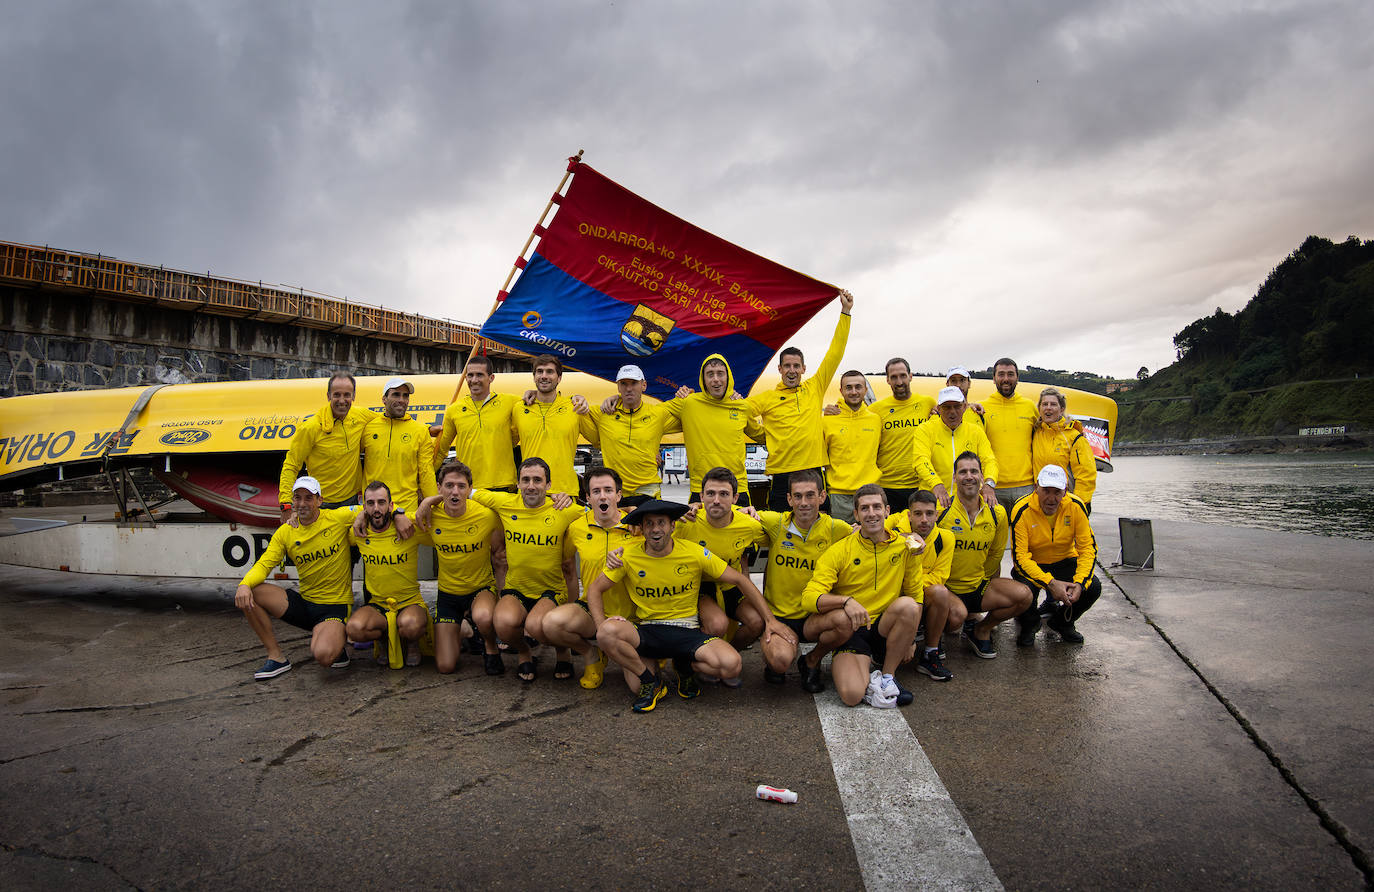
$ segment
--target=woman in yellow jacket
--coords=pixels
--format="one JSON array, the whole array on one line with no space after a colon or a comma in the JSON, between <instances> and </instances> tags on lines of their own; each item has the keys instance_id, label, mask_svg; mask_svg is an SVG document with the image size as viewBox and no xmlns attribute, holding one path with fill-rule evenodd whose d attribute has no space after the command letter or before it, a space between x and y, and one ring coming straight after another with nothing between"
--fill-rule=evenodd
<instances>
[{"instance_id":1,"label":"woman in yellow jacket","mask_svg":"<svg viewBox=\"0 0 1374 892\"><path fill-rule=\"evenodd\" d=\"M1040 470L1047 465L1057 465L1069 471L1069 491L1075 494L1085 505L1090 513L1091 501L1096 485L1097 470L1095 457L1081 423L1066 416L1067 401L1064 394L1054 387L1046 387L1041 391L1037 408L1038 414L1032 430L1032 477L1038 477Z\"/></svg>"}]
</instances>

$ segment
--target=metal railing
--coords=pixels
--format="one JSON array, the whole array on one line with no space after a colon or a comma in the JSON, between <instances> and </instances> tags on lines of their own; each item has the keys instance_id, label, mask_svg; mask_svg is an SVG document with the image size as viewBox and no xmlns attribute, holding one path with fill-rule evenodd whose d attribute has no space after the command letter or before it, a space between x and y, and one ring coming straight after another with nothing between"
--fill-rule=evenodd
<instances>
[{"instance_id":1,"label":"metal railing","mask_svg":"<svg viewBox=\"0 0 1374 892\"><path fill-rule=\"evenodd\" d=\"M124 300L148 302L218 314L296 324L302 326L449 348L470 348L478 344L477 327L466 323L432 318L349 301L299 289L291 290L256 283L119 260L103 256L0 241L0 281L90 291ZM488 351L522 355L487 341Z\"/></svg>"}]
</instances>

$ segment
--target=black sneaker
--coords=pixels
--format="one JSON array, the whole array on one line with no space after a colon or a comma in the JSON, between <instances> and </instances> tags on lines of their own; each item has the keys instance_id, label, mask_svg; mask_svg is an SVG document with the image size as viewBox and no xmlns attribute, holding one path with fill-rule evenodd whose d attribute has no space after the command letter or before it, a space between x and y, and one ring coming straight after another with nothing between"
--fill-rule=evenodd
<instances>
[{"instance_id":1,"label":"black sneaker","mask_svg":"<svg viewBox=\"0 0 1374 892\"><path fill-rule=\"evenodd\" d=\"M666 687L661 682L660 678L656 676L651 682L645 682L641 683L638 696L632 703L632 711L637 712L648 712L653 710L666 691Z\"/></svg>"},{"instance_id":2,"label":"black sneaker","mask_svg":"<svg viewBox=\"0 0 1374 892\"><path fill-rule=\"evenodd\" d=\"M990 639L984 640L970 635L967 639L977 656L984 659L993 659L997 657L997 652Z\"/></svg>"},{"instance_id":3,"label":"black sneaker","mask_svg":"<svg viewBox=\"0 0 1374 892\"><path fill-rule=\"evenodd\" d=\"M701 692L701 688L696 674L694 672L685 674L679 674L677 684L677 694L683 699L692 699L698 696Z\"/></svg>"},{"instance_id":4,"label":"black sneaker","mask_svg":"<svg viewBox=\"0 0 1374 892\"><path fill-rule=\"evenodd\" d=\"M786 682L786 674L774 671L765 662L764 671L764 679L768 684L781 685Z\"/></svg>"},{"instance_id":5,"label":"black sneaker","mask_svg":"<svg viewBox=\"0 0 1374 892\"><path fill-rule=\"evenodd\" d=\"M918 672L928 676L934 681L940 682L949 681L954 677L952 673L944 667L939 657L938 652L933 654L923 650L917 665Z\"/></svg>"},{"instance_id":6,"label":"black sneaker","mask_svg":"<svg viewBox=\"0 0 1374 892\"><path fill-rule=\"evenodd\" d=\"M467 639L467 645L466 650L469 655L477 656L485 654L485 642L480 632L474 627L472 636Z\"/></svg>"},{"instance_id":7,"label":"black sneaker","mask_svg":"<svg viewBox=\"0 0 1374 892\"><path fill-rule=\"evenodd\" d=\"M260 669L254 673L254 678L258 680L264 680L274 678L291 670L292 667L289 659L285 659L278 661L267 659Z\"/></svg>"},{"instance_id":8,"label":"black sneaker","mask_svg":"<svg viewBox=\"0 0 1374 892\"><path fill-rule=\"evenodd\" d=\"M1016 641L1018 647L1027 647L1033 645L1041 623L1039 615L1028 612L1027 614L1022 614L1022 618L1017 620L1020 625ZM1024 616L1034 616L1033 621L1028 622L1024 620Z\"/></svg>"},{"instance_id":9,"label":"black sneaker","mask_svg":"<svg viewBox=\"0 0 1374 892\"><path fill-rule=\"evenodd\" d=\"M899 707L905 707L914 701L914 694L896 681L894 675L894 682L898 689L898 695L896 699L896 705Z\"/></svg>"},{"instance_id":10,"label":"black sneaker","mask_svg":"<svg viewBox=\"0 0 1374 892\"><path fill-rule=\"evenodd\" d=\"M350 664L350 659L346 644L339 654L331 664L331 668L347 668Z\"/></svg>"},{"instance_id":11,"label":"black sneaker","mask_svg":"<svg viewBox=\"0 0 1374 892\"><path fill-rule=\"evenodd\" d=\"M806 663L806 654L798 654L797 668L801 676L801 684L804 690L813 694L823 691L825 686L822 677L822 671L819 663L813 667Z\"/></svg>"},{"instance_id":12,"label":"black sneaker","mask_svg":"<svg viewBox=\"0 0 1374 892\"><path fill-rule=\"evenodd\" d=\"M1063 641L1067 643L1080 644L1084 642L1084 636L1077 631L1073 622L1066 622L1057 612L1048 619L1047 624L1049 628L1059 634Z\"/></svg>"},{"instance_id":13,"label":"black sneaker","mask_svg":"<svg viewBox=\"0 0 1374 892\"><path fill-rule=\"evenodd\" d=\"M971 639L974 635L974 629L978 622L976 619L968 619L963 623L962 630L962 637Z\"/></svg>"}]
</instances>

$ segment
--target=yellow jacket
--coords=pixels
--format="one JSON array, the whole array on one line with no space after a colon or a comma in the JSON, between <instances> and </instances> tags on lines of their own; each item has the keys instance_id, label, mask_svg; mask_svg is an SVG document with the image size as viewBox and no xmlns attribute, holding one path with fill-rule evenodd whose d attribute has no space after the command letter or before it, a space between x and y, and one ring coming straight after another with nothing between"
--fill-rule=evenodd
<instances>
[{"instance_id":1,"label":"yellow jacket","mask_svg":"<svg viewBox=\"0 0 1374 892\"><path fill-rule=\"evenodd\" d=\"M971 451L979 455L985 479L1000 482L998 464L982 426L964 421L952 432L939 416L917 429L913 442L913 456L920 488L928 489L943 484L949 494L953 494L953 471L955 458L966 451Z\"/></svg>"},{"instance_id":2,"label":"yellow jacket","mask_svg":"<svg viewBox=\"0 0 1374 892\"><path fill-rule=\"evenodd\" d=\"M427 426L407 416L399 420L375 413L363 433L364 465L363 469L364 485L375 480L385 483L390 490L393 504L413 517L421 499L438 494L433 465L433 441Z\"/></svg>"},{"instance_id":3,"label":"yellow jacket","mask_svg":"<svg viewBox=\"0 0 1374 892\"><path fill-rule=\"evenodd\" d=\"M699 370L698 391L684 398L676 398L664 404L666 409L676 420L684 434L690 478L690 491L700 493L705 473L716 466L724 467L734 473L742 489L746 487L745 450L747 440L762 442L764 432L747 400L729 398L735 387L732 368L721 354L712 354L703 361L702 366L715 359L725 363L727 374L725 396L719 399L710 396L706 391L703 371Z\"/></svg>"},{"instance_id":4,"label":"yellow jacket","mask_svg":"<svg viewBox=\"0 0 1374 892\"><path fill-rule=\"evenodd\" d=\"M974 518L970 518L960 499L955 495L950 506L941 513L937 523L954 537L954 559L949 578L949 586L952 591L965 593L973 591L986 579L998 577L1009 534L1009 522L1004 508L999 503L990 509L979 499L979 509Z\"/></svg>"},{"instance_id":5,"label":"yellow jacket","mask_svg":"<svg viewBox=\"0 0 1374 892\"><path fill-rule=\"evenodd\" d=\"M239 584L253 587L266 581L273 568L289 557L297 568L299 593L305 600L322 604L353 604L352 576L349 547L351 527L358 508L352 508L322 509L313 523L296 527L284 524L275 531L262 555L247 572Z\"/></svg>"},{"instance_id":6,"label":"yellow jacket","mask_svg":"<svg viewBox=\"0 0 1374 892\"><path fill-rule=\"evenodd\" d=\"M636 411L630 412L618 401L611 413L603 413L600 406L592 406L586 416L580 416L580 432L591 443L599 446L606 467L615 469L621 475L624 492L629 493L648 485L657 485L662 481L658 463L660 444L663 433L681 431L681 423L666 405L644 399Z\"/></svg>"},{"instance_id":7,"label":"yellow jacket","mask_svg":"<svg viewBox=\"0 0 1374 892\"><path fill-rule=\"evenodd\" d=\"M830 345L816 373L794 388L788 388L780 383L773 390L753 395L748 402L753 411L761 417L767 440L768 457L766 469L769 475L824 466L824 448L819 421L821 417L823 398L843 356L851 324L850 314L842 313Z\"/></svg>"},{"instance_id":8,"label":"yellow jacket","mask_svg":"<svg viewBox=\"0 0 1374 892\"><path fill-rule=\"evenodd\" d=\"M822 423L827 469L827 488L833 493L852 494L863 485L878 482L881 476L877 463L877 458L881 433L881 419L865 405L853 411L843 401L839 406L840 414L823 416Z\"/></svg>"},{"instance_id":9,"label":"yellow jacket","mask_svg":"<svg viewBox=\"0 0 1374 892\"><path fill-rule=\"evenodd\" d=\"M920 604L924 596L922 557L911 550L905 537L890 531L886 542L876 543L861 534L849 536L836 543L822 555L802 595L802 605L808 613L819 613L818 600L822 595L831 594L854 598L875 618L900 596L911 596Z\"/></svg>"},{"instance_id":10,"label":"yellow jacket","mask_svg":"<svg viewBox=\"0 0 1374 892\"><path fill-rule=\"evenodd\" d=\"M579 492L579 481L575 471L575 453L580 434L580 416L576 414L570 397L560 394L551 402L517 406L513 411L514 424L519 436L523 458L539 457L549 464L551 470L550 493L560 492L575 495Z\"/></svg>"},{"instance_id":11,"label":"yellow jacket","mask_svg":"<svg viewBox=\"0 0 1374 892\"><path fill-rule=\"evenodd\" d=\"M363 486L360 447L363 429L377 414L355 405L342 421L334 418L327 402L321 410L301 423L292 439L282 467L279 483L279 503L290 503L292 496L292 487L303 468L320 483L322 499L328 503L341 502L357 496Z\"/></svg>"},{"instance_id":12,"label":"yellow jacket","mask_svg":"<svg viewBox=\"0 0 1374 892\"><path fill-rule=\"evenodd\" d=\"M1071 491L1085 503L1090 503L1095 490L1097 475L1096 459L1081 423L1066 416L1059 421L1051 424L1042 423L1036 426L1031 443L1031 455L1034 475L1038 475L1041 469L1047 465L1057 465L1069 473Z\"/></svg>"},{"instance_id":13,"label":"yellow jacket","mask_svg":"<svg viewBox=\"0 0 1374 892\"><path fill-rule=\"evenodd\" d=\"M1011 512L1011 525L1014 565L1022 575L1043 587L1054 578L1040 567L1072 558L1077 558L1073 581L1086 586L1091 579L1097 555L1097 548L1083 503L1075 495L1066 494L1054 516L1048 517L1041 511L1037 495L1033 492L1015 503Z\"/></svg>"},{"instance_id":14,"label":"yellow jacket","mask_svg":"<svg viewBox=\"0 0 1374 892\"><path fill-rule=\"evenodd\" d=\"M1016 393L1008 399L996 391L982 401L984 428L999 466L998 486L1004 488L1030 485L1034 480L1031 458L1031 431L1037 416L1035 401Z\"/></svg>"}]
</instances>

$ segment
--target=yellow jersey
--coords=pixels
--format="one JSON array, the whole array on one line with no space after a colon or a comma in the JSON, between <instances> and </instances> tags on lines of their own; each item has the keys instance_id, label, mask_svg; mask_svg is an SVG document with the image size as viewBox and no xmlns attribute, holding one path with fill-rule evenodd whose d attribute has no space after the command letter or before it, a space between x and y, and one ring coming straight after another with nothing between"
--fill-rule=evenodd
<instances>
[{"instance_id":1,"label":"yellow jersey","mask_svg":"<svg viewBox=\"0 0 1374 892\"><path fill-rule=\"evenodd\" d=\"M386 529L379 533L368 528L363 536L359 537L350 528L349 538L358 548L365 567L365 589L379 609L399 610L410 605L423 603L418 580L418 547L424 543L422 535L413 535L408 539L401 541L392 523ZM394 603L388 604L388 599L393 599Z\"/></svg>"},{"instance_id":2,"label":"yellow jersey","mask_svg":"<svg viewBox=\"0 0 1374 892\"><path fill-rule=\"evenodd\" d=\"M885 542L877 543L862 535L854 535L838 541L819 558L813 575L801 595L802 606L809 613L819 613L818 600L824 594L834 594L846 598L853 597L874 618L880 615L900 596L911 596L919 603L923 602L922 557L911 550L904 536L889 531Z\"/></svg>"},{"instance_id":3,"label":"yellow jersey","mask_svg":"<svg viewBox=\"0 0 1374 892\"><path fill-rule=\"evenodd\" d=\"M574 467L576 447L580 436L580 420L573 408L571 398L559 394L554 401L547 403L535 402L530 405L518 405L514 411L514 424L519 436L523 459L539 457L550 465L551 479L548 491L565 493L575 496L579 493L579 483Z\"/></svg>"},{"instance_id":4,"label":"yellow jersey","mask_svg":"<svg viewBox=\"0 0 1374 892\"><path fill-rule=\"evenodd\" d=\"M879 482L881 475L877 462L881 431L881 420L865 405L853 411L843 402L839 407L840 415L822 415L822 425L827 473L827 489L832 493L853 494L863 485Z\"/></svg>"},{"instance_id":5,"label":"yellow jersey","mask_svg":"<svg viewBox=\"0 0 1374 892\"><path fill-rule=\"evenodd\" d=\"M794 524L792 512L760 511L758 516L763 528L755 541L770 548L765 576L764 595L776 617L799 620L813 612L804 607L801 596L814 571L818 559L836 542L849 536L853 530L850 525L822 513L808 531L802 531Z\"/></svg>"},{"instance_id":6,"label":"yellow jersey","mask_svg":"<svg viewBox=\"0 0 1374 892\"><path fill-rule=\"evenodd\" d=\"M948 531L936 527L924 538L926 546L922 556L923 591L933 585L946 585L951 574L952 563L955 552L955 543L953 535ZM885 528L902 536L911 535L913 531L908 512L904 510L898 513L889 515L884 524Z\"/></svg>"},{"instance_id":7,"label":"yellow jersey","mask_svg":"<svg viewBox=\"0 0 1374 892\"><path fill-rule=\"evenodd\" d=\"M762 524L735 508L724 528L711 525L704 508L700 508L692 521L679 520L674 529L674 538L697 543L719 557L736 570L744 571L741 561L742 553L755 543L762 530Z\"/></svg>"},{"instance_id":8,"label":"yellow jersey","mask_svg":"<svg viewBox=\"0 0 1374 892\"><path fill-rule=\"evenodd\" d=\"M1040 470L1047 465L1058 465L1068 473L1073 487L1072 493L1086 504L1090 503L1096 487L1097 473L1096 459L1082 426L1081 422L1066 417L1052 424L1041 424L1035 428L1031 442L1031 460L1033 476L1038 476Z\"/></svg>"},{"instance_id":9,"label":"yellow jersey","mask_svg":"<svg viewBox=\"0 0 1374 892\"><path fill-rule=\"evenodd\" d=\"M948 585L952 591L967 593L974 591L983 581L1000 575L1001 565L1009 534L1009 525L1006 511L999 503L990 509L979 499L979 511L971 518L960 500L955 496L950 506L941 513L937 523L939 527L949 531L955 538L955 556Z\"/></svg>"},{"instance_id":10,"label":"yellow jersey","mask_svg":"<svg viewBox=\"0 0 1374 892\"><path fill-rule=\"evenodd\" d=\"M1031 458L1031 432L1037 413L1035 401L1014 392L1010 399L995 392L983 400L984 413L983 417L984 429L997 460L999 475L996 479L999 487L1008 488L1030 485L1034 479Z\"/></svg>"},{"instance_id":11,"label":"yellow jersey","mask_svg":"<svg viewBox=\"0 0 1374 892\"><path fill-rule=\"evenodd\" d=\"M915 489L918 483L914 460L914 437L917 428L931 418L931 411L934 407L934 398L913 394L906 401L890 396L874 403L868 408L880 418L882 424L877 457L881 486L893 489ZM891 506L894 512L904 506Z\"/></svg>"},{"instance_id":12,"label":"yellow jersey","mask_svg":"<svg viewBox=\"0 0 1374 892\"><path fill-rule=\"evenodd\" d=\"M563 540L568 527L584 510L574 505L560 511L554 508L550 499L546 497L538 507L528 509L519 494L474 490L471 499L496 511L502 525L508 564L505 587L531 598L539 597L545 591L554 592L559 603L567 601L566 583L562 574L563 554Z\"/></svg>"},{"instance_id":13,"label":"yellow jersey","mask_svg":"<svg viewBox=\"0 0 1374 892\"><path fill-rule=\"evenodd\" d=\"M569 526L563 541L563 554L565 559L577 558L581 588L580 600L586 601L586 592L606 567L607 555L613 550L624 547L643 538L621 523L607 529L597 523L592 510L586 509ZM617 583L603 594L603 605L606 615L633 618L632 606L623 583Z\"/></svg>"},{"instance_id":14,"label":"yellow jersey","mask_svg":"<svg viewBox=\"0 0 1374 892\"><path fill-rule=\"evenodd\" d=\"M637 410L631 412L618 401L611 413L604 413L599 406L591 408L588 414L580 417L581 431L588 441L598 445L602 453L604 466L616 470L621 477L624 491L632 492L646 486L660 484L661 478L658 463L660 443L664 433L681 431L680 420L663 404L642 400Z\"/></svg>"},{"instance_id":15,"label":"yellow jersey","mask_svg":"<svg viewBox=\"0 0 1374 892\"><path fill-rule=\"evenodd\" d=\"M470 466L473 474L472 488L491 489L516 485L514 450L515 433L513 414L520 400L513 395L491 393L479 405L470 394L464 394L447 407L444 414L443 431L435 451L433 462L436 470L446 459L451 446L457 458Z\"/></svg>"},{"instance_id":16,"label":"yellow jersey","mask_svg":"<svg viewBox=\"0 0 1374 892\"><path fill-rule=\"evenodd\" d=\"M436 549L438 569L438 589L452 595L462 595L495 587L495 578L492 563L492 533L502 533L503 529L500 519L494 510L469 498L462 516L452 518L442 505L433 509L430 532L423 534L424 541Z\"/></svg>"},{"instance_id":17,"label":"yellow jersey","mask_svg":"<svg viewBox=\"0 0 1374 892\"><path fill-rule=\"evenodd\" d=\"M399 419L375 414L363 431L364 467L364 484L379 480L389 487L393 504L413 517L421 499L438 494L433 467L433 440L427 427L409 416Z\"/></svg>"},{"instance_id":18,"label":"yellow jersey","mask_svg":"<svg viewBox=\"0 0 1374 892\"><path fill-rule=\"evenodd\" d=\"M820 467L824 464L824 445L818 420L822 417L822 400L843 356L851 324L849 313L842 313L829 347L816 373L794 388L789 388L780 383L772 390L750 396L748 402L753 414L760 415L766 433L768 456L766 469L769 475Z\"/></svg>"},{"instance_id":19,"label":"yellow jersey","mask_svg":"<svg viewBox=\"0 0 1374 892\"><path fill-rule=\"evenodd\" d=\"M252 587L264 582L273 568L289 557L297 569L300 595L306 600L322 604L353 604L351 564L349 550L349 532L358 508L321 509L314 523L294 527L284 523L275 531L265 551L239 583Z\"/></svg>"},{"instance_id":20,"label":"yellow jersey","mask_svg":"<svg viewBox=\"0 0 1374 892\"><path fill-rule=\"evenodd\" d=\"M625 546L622 566L601 571L614 583L624 582L640 622L649 623L670 620L685 620L697 617L702 577L718 580L728 568L725 562L694 543L674 539L671 553L662 557L651 556L645 550L645 541L640 540Z\"/></svg>"}]
</instances>

